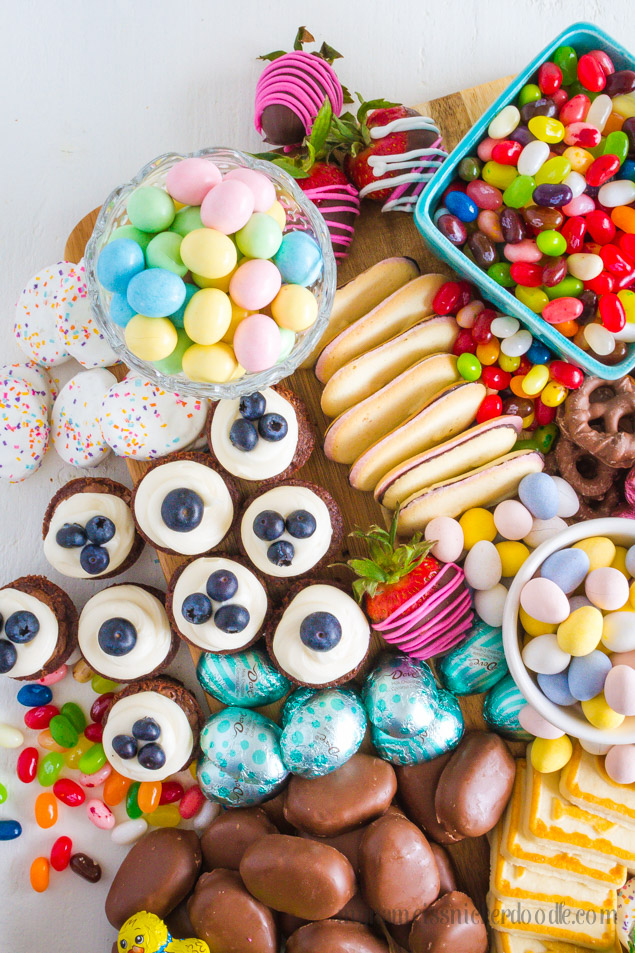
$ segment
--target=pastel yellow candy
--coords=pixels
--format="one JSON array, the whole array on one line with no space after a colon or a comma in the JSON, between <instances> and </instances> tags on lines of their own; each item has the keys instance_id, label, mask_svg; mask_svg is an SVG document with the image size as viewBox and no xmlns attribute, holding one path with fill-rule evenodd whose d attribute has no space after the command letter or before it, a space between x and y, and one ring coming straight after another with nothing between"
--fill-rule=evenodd
<instances>
[{"instance_id":1,"label":"pastel yellow candy","mask_svg":"<svg viewBox=\"0 0 635 953\"><path fill-rule=\"evenodd\" d=\"M226 331L221 340L228 344L232 344L234 335L236 328L240 322L251 313L253 313L236 305L235 302L231 301L231 316L230 323Z\"/></svg>"},{"instance_id":2,"label":"pastel yellow candy","mask_svg":"<svg viewBox=\"0 0 635 953\"><path fill-rule=\"evenodd\" d=\"M471 549L474 544L481 540L487 540L491 542L496 538L497 532L492 512L477 506L466 511L459 520L462 529L464 534L464 545L467 550Z\"/></svg>"},{"instance_id":3,"label":"pastel yellow candy","mask_svg":"<svg viewBox=\"0 0 635 953\"><path fill-rule=\"evenodd\" d=\"M231 279L237 268L242 256L241 256L236 265L228 274L218 278L206 278L200 275L191 272L193 281L201 288L216 288L228 294Z\"/></svg>"},{"instance_id":4,"label":"pastel yellow candy","mask_svg":"<svg viewBox=\"0 0 635 953\"><path fill-rule=\"evenodd\" d=\"M503 541L496 544L496 548L499 554L501 560L502 572L502 577L514 577L522 565L529 555L529 550L526 545L518 541Z\"/></svg>"},{"instance_id":5,"label":"pastel yellow candy","mask_svg":"<svg viewBox=\"0 0 635 953\"><path fill-rule=\"evenodd\" d=\"M221 340L231 323L232 309L229 296L217 288L204 288L194 294L186 306L184 317L184 329L193 342L203 345L211 345Z\"/></svg>"},{"instance_id":6,"label":"pastel yellow candy","mask_svg":"<svg viewBox=\"0 0 635 953\"><path fill-rule=\"evenodd\" d=\"M598 645L602 636L603 626L603 615L597 607L584 605L575 610L558 626L557 639L559 647L565 652L576 657L585 656L594 650Z\"/></svg>"},{"instance_id":7,"label":"pastel yellow candy","mask_svg":"<svg viewBox=\"0 0 635 953\"><path fill-rule=\"evenodd\" d=\"M183 239L180 249L182 260L191 272L204 278L216 279L226 276L233 270L237 263L237 248L229 237L212 228L200 228L189 232Z\"/></svg>"},{"instance_id":8,"label":"pastel yellow candy","mask_svg":"<svg viewBox=\"0 0 635 953\"><path fill-rule=\"evenodd\" d=\"M629 602L631 607L635 608L635 581L630 585L629 592Z\"/></svg>"},{"instance_id":9,"label":"pastel yellow candy","mask_svg":"<svg viewBox=\"0 0 635 953\"><path fill-rule=\"evenodd\" d=\"M551 634L556 632L557 625L542 622L528 615L522 607L519 607L519 616L522 627L526 633L533 637L545 634Z\"/></svg>"},{"instance_id":10,"label":"pastel yellow candy","mask_svg":"<svg viewBox=\"0 0 635 953\"><path fill-rule=\"evenodd\" d=\"M144 361L156 361L164 359L170 355L178 343L177 331L173 323L166 317L157 318L136 314L126 325L124 333L126 345L133 354Z\"/></svg>"},{"instance_id":11,"label":"pastel yellow candy","mask_svg":"<svg viewBox=\"0 0 635 953\"><path fill-rule=\"evenodd\" d=\"M244 368L239 364L237 364L235 369L229 379L231 381L242 378L246 373Z\"/></svg>"},{"instance_id":12,"label":"pastel yellow candy","mask_svg":"<svg viewBox=\"0 0 635 953\"><path fill-rule=\"evenodd\" d=\"M532 744L530 758L534 769L540 773L550 773L561 770L569 761L573 752L572 742L566 734L556 739L535 739Z\"/></svg>"},{"instance_id":13,"label":"pastel yellow candy","mask_svg":"<svg viewBox=\"0 0 635 953\"><path fill-rule=\"evenodd\" d=\"M586 553L589 558L590 564L590 571L599 568L610 567L615 555L616 548L614 543L609 539L605 537L590 537L575 544L572 548L580 549Z\"/></svg>"},{"instance_id":14,"label":"pastel yellow candy","mask_svg":"<svg viewBox=\"0 0 635 953\"><path fill-rule=\"evenodd\" d=\"M295 331L302 331L307 329L315 322L318 312L318 304L316 298L309 289L297 284L288 284L283 285L271 304L271 315L279 326Z\"/></svg>"},{"instance_id":15,"label":"pastel yellow candy","mask_svg":"<svg viewBox=\"0 0 635 953\"><path fill-rule=\"evenodd\" d=\"M286 224L286 214L283 207L279 201L275 201L271 207L266 212L266 214L272 217L278 224L283 231Z\"/></svg>"},{"instance_id":16,"label":"pastel yellow candy","mask_svg":"<svg viewBox=\"0 0 635 953\"><path fill-rule=\"evenodd\" d=\"M616 546L615 555L611 564L611 567L617 569L629 579L629 574L626 568L626 561L627 548L620 546Z\"/></svg>"},{"instance_id":17,"label":"pastel yellow candy","mask_svg":"<svg viewBox=\"0 0 635 953\"><path fill-rule=\"evenodd\" d=\"M613 730L619 727L623 723L625 716L611 709L607 703L603 691L590 700L581 702L582 709L588 721L595 727L602 730Z\"/></svg>"},{"instance_id":18,"label":"pastel yellow candy","mask_svg":"<svg viewBox=\"0 0 635 953\"><path fill-rule=\"evenodd\" d=\"M231 379L237 367L237 363L232 347L225 343L220 342L210 345L194 344L185 351L183 357L183 371L190 380L202 382L224 383Z\"/></svg>"}]
</instances>

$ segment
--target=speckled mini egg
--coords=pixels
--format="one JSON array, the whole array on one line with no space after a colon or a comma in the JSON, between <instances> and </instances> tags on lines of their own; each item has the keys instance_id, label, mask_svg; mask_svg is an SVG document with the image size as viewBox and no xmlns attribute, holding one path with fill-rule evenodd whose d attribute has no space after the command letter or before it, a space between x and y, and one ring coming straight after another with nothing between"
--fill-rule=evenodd
<instances>
[{"instance_id":1,"label":"speckled mini egg","mask_svg":"<svg viewBox=\"0 0 635 953\"><path fill-rule=\"evenodd\" d=\"M477 621L471 630L466 640L436 662L437 673L444 687L458 695L467 695L485 692L504 677L508 671L504 653L501 628L490 626L481 621Z\"/></svg>"},{"instance_id":2,"label":"speckled mini egg","mask_svg":"<svg viewBox=\"0 0 635 953\"><path fill-rule=\"evenodd\" d=\"M536 737L546 739L555 739L563 736L564 732L560 729L550 723L535 709L531 705L527 704L520 709L518 716L520 725L530 734Z\"/></svg>"},{"instance_id":3,"label":"speckled mini egg","mask_svg":"<svg viewBox=\"0 0 635 953\"><path fill-rule=\"evenodd\" d=\"M380 757L394 764L407 765L426 762L454 749L462 738L464 731L464 720L458 701L451 693L440 689L438 693L438 703L434 719L426 730L417 735L399 738L389 735L371 723L371 740Z\"/></svg>"},{"instance_id":4,"label":"speckled mini egg","mask_svg":"<svg viewBox=\"0 0 635 953\"><path fill-rule=\"evenodd\" d=\"M541 578L534 578L525 583L521 591L520 598L521 606L529 616L542 622L556 624L563 622L569 616L569 603L565 594L558 584L549 579Z\"/></svg>"},{"instance_id":5,"label":"speckled mini egg","mask_svg":"<svg viewBox=\"0 0 635 953\"><path fill-rule=\"evenodd\" d=\"M480 540L472 547L465 558L464 571L467 583L475 590L490 590L500 582L502 574L501 558L494 544L487 540Z\"/></svg>"},{"instance_id":6,"label":"speckled mini egg","mask_svg":"<svg viewBox=\"0 0 635 953\"><path fill-rule=\"evenodd\" d=\"M556 552L547 557L540 568L541 577L556 583L562 591L568 594L574 591L584 580L589 570L590 565L588 556L584 551L568 548Z\"/></svg>"},{"instance_id":7,"label":"speckled mini egg","mask_svg":"<svg viewBox=\"0 0 635 953\"><path fill-rule=\"evenodd\" d=\"M605 759L605 768L606 772L611 779L618 784L630 785L635 783L635 745L617 745L610 748L606 754Z\"/></svg>"},{"instance_id":8,"label":"speckled mini egg","mask_svg":"<svg viewBox=\"0 0 635 953\"><path fill-rule=\"evenodd\" d=\"M498 504L493 513L496 529L501 536L508 540L520 540L532 531L533 517L527 508L519 500L505 500Z\"/></svg>"},{"instance_id":9,"label":"speckled mini egg","mask_svg":"<svg viewBox=\"0 0 635 953\"><path fill-rule=\"evenodd\" d=\"M568 528L566 522L561 517L557 516L550 519L534 519L531 531L523 538L525 543L531 548L535 548L547 540L552 538Z\"/></svg>"},{"instance_id":10,"label":"speckled mini egg","mask_svg":"<svg viewBox=\"0 0 635 953\"><path fill-rule=\"evenodd\" d=\"M492 730L511 740L529 740L532 736L520 725L518 716L520 710L527 702L516 685L511 675L507 675L490 690L485 697L483 705L483 717L488 727Z\"/></svg>"},{"instance_id":11,"label":"speckled mini egg","mask_svg":"<svg viewBox=\"0 0 635 953\"><path fill-rule=\"evenodd\" d=\"M418 735L428 727L435 716L438 697L436 684L429 665L424 660L416 660L404 655L384 654L367 678L362 691L362 697L368 717L372 724L387 735L400 738Z\"/></svg>"},{"instance_id":12,"label":"speckled mini egg","mask_svg":"<svg viewBox=\"0 0 635 953\"><path fill-rule=\"evenodd\" d=\"M464 534L460 523L455 519L445 516L433 518L426 526L424 534L426 540L435 542L431 550L432 555L443 562L454 562L460 557L464 544Z\"/></svg>"},{"instance_id":13,"label":"speckled mini egg","mask_svg":"<svg viewBox=\"0 0 635 953\"><path fill-rule=\"evenodd\" d=\"M285 764L293 774L309 778L321 777L337 769L356 753L362 742L366 729L366 715L360 697L351 689L334 688L319 691L298 706L287 721L280 738L280 747Z\"/></svg>"},{"instance_id":14,"label":"speckled mini egg","mask_svg":"<svg viewBox=\"0 0 635 953\"><path fill-rule=\"evenodd\" d=\"M269 704L282 698L290 690L291 684L273 665L267 655L259 649L250 649L231 655L206 652L201 654L197 667L197 678L202 688L225 704L251 708Z\"/></svg>"},{"instance_id":15,"label":"speckled mini egg","mask_svg":"<svg viewBox=\"0 0 635 953\"><path fill-rule=\"evenodd\" d=\"M602 642L611 652L623 653L635 650L635 612L625 611L610 612L604 617Z\"/></svg>"},{"instance_id":16,"label":"speckled mini egg","mask_svg":"<svg viewBox=\"0 0 635 953\"><path fill-rule=\"evenodd\" d=\"M539 673L537 676L538 685L545 696L556 705L567 707L575 704L576 700L571 691L569 686L568 675L568 671L566 670L561 672L553 674L545 674Z\"/></svg>"},{"instance_id":17,"label":"speckled mini egg","mask_svg":"<svg viewBox=\"0 0 635 953\"><path fill-rule=\"evenodd\" d=\"M474 595L474 607L480 619L488 625L495 627L501 626L502 622L504 607L508 592L506 588L502 583L498 583L490 589L484 590L476 591Z\"/></svg>"},{"instance_id":18,"label":"speckled mini egg","mask_svg":"<svg viewBox=\"0 0 635 953\"><path fill-rule=\"evenodd\" d=\"M625 576L617 569L610 567L600 567L589 572L585 582L585 594L594 605L605 611L616 611L626 604L629 598L629 585Z\"/></svg>"},{"instance_id":19,"label":"speckled mini egg","mask_svg":"<svg viewBox=\"0 0 635 953\"><path fill-rule=\"evenodd\" d=\"M536 673L548 675L556 674L565 670L571 660L571 656L560 648L555 634L546 634L534 637L524 648L522 654L523 661L527 668Z\"/></svg>"},{"instance_id":20,"label":"speckled mini egg","mask_svg":"<svg viewBox=\"0 0 635 953\"><path fill-rule=\"evenodd\" d=\"M604 685L604 692L607 703L615 711L626 716L635 716L635 670L628 665L615 665L608 671Z\"/></svg>"},{"instance_id":21,"label":"speckled mini egg","mask_svg":"<svg viewBox=\"0 0 635 953\"><path fill-rule=\"evenodd\" d=\"M562 478L554 475L552 479L556 486L558 494L558 507L557 516L563 518L568 518L574 516L578 511L580 505L578 495L572 486Z\"/></svg>"}]
</instances>

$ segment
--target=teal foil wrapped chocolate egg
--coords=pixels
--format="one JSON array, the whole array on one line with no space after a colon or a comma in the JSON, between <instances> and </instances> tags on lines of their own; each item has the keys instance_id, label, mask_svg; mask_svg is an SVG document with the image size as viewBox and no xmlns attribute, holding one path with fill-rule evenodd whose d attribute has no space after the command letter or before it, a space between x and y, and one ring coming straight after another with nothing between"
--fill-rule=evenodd
<instances>
[{"instance_id":1,"label":"teal foil wrapped chocolate egg","mask_svg":"<svg viewBox=\"0 0 635 953\"><path fill-rule=\"evenodd\" d=\"M259 649L249 649L231 655L206 652L201 654L197 667L197 678L202 688L226 705L235 705L251 708L269 704L283 698L291 688L291 684L273 665L267 654Z\"/></svg>"},{"instance_id":2,"label":"teal foil wrapped chocolate egg","mask_svg":"<svg viewBox=\"0 0 635 953\"><path fill-rule=\"evenodd\" d=\"M362 697L370 721L379 731L396 738L417 736L430 725L434 717L437 701L437 687L431 669L425 661L413 659L405 655L385 653L367 678L362 691Z\"/></svg>"},{"instance_id":3,"label":"teal foil wrapped chocolate egg","mask_svg":"<svg viewBox=\"0 0 635 953\"><path fill-rule=\"evenodd\" d=\"M282 725L284 728L298 707L317 693L320 690L306 686L298 688L289 695L282 708L281 715Z\"/></svg>"},{"instance_id":4,"label":"teal foil wrapped chocolate egg","mask_svg":"<svg viewBox=\"0 0 635 953\"><path fill-rule=\"evenodd\" d=\"M415 736L404 738L395 738L371 724L371 740L379 755L385 760L398 765L410 765L430 761L458 746L464 732L464 721L458 700L451 693L439 689L437 705L433 720L426 730Z\"/></svg>"},{"instance_id":5,"label":"teal foil wrapped chocolate egg","mask_svg":"<svg viewBox=\"0 0 635 953\"><path fill-rule=\"evenodd\" d=\"M532 736L527 733L521 726L518 719L519 710L526 705L526 701L514 681L511 675L507 675L490 690L484 699L483 710L483 717L489 728L501 735L512 740L531 740Z\"/></svg>"},{"instance_id":6,"label":"teal foil wrapped chocolate egg","mask_svg":"<svg viewBox=\"0 0 635 953\"><path fill-rule=\"evenodd\" d=\"M284 763L292 773L308 778L320 777L337 769L356 753L362 742L366 729L366 714L360 698L354 690L342 688L333 688L315 692L296 706L286 721L281 735L280 746Z\"/></svg>"},{"instance_id":7,"label":"teal foil wrapped chocolate egg","mask_svg":"<svg viewBox=\"0 0 635 953\"><path fill-rule=\"evenodd\" d=\"M259 713L247 708L229 707L213 715L207 720L200 737L202 756L199 761L197 775L202 791L208 799L232 806L245 806L257 804L273 796L283 787L289 773L283 762L280 747L281 729L272 721Z\"/></svg>"},{"instance_id":8,"label":"teal foil wrapped chocolate egg","mask_svg":"<svg viewBox=\"0 0 635 953\"><path fill-rule=\"evenodd\" d=\"M503 678L508 671L504 653L501 628L490 626L480 620L472 629L467 639L436 662L436 671L443 686L457 695L470 695L487 691Z\"/></svg>"}]
</instances>

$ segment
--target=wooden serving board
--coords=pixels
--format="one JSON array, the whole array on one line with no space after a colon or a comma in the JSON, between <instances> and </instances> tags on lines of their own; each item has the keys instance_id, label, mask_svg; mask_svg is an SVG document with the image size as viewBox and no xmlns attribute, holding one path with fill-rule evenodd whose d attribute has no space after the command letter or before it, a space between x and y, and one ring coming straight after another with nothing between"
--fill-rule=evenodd
<instances>
[{"instance_id":1,"label":"wooden serving board","mask_svg":"<svg viewBox=\"0 0 635 953\"><path fill-rule=\"evenodd\" d=\"M450 270L430 253L418 232L410 215L398 212L383 214L378 203L364 202L357 226L350 256L338 269L338 283L342 284L379 260L398 255L408 255L418 261L422 273L439 272L450 274ZM299 472L298 477L325 487L333 494L343 511L346 531L382 522L382 514L371 493L354 492L347 480L347 468L328 461L321 448L321 438L329 422L320 409L321 386L311 370L299 370L287 382L304 400L315 426L318 437L315 450L307 464ZM447 149L451 150L483 112L509 83L512 77L507 77L415 106L421 113L432 117L440 127ZM450 848L458 869L462 887L471 895L484 915L489 872L489 855L486 837L464 841ZM79 222L68 239L65 250L65 260L78 261L82 257L98 213L96 209ZM466 724L470 728L483 728L482 696L472 696L460 700ZM185 559L157 553L167 581ZM132 480L140 480L148 464L127 460ZM361 553L358 541L345 539L343 558ZM326 569L324 576L351 579L345 569ZM230 554L238 552L235 538L231 534L222 546ZM281 705L277 704L260 709L264 714L275 717ZM246 495L254 490L256 485L236 480ZM378 636L373 636L372 652L377 653L384 643ZM208 696L210 710L215 711L222 707L217 700ZM195 663L201 651L191 648ZM520 753L522 745L511 745Z\"/></svg>"}]
</instances>

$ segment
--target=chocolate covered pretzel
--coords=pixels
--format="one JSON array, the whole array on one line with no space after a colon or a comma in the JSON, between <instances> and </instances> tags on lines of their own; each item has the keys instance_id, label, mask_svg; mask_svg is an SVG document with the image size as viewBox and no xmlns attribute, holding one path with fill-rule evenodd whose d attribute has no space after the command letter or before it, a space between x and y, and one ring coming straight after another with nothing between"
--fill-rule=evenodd
<instances>
[{"instance_id":1,"label":"chocolate covered pretzel","mask_svg":"<svg viewBox=\"0 0 635 953\"><path fill-rule=\"evenodd\" d=\"M581 496L594 499L603 497L612 487L618 475L617 471L603 463L597 458L562 435L556 445L554 453L558 472L574 489Z\"/></svg>"},{"instance_id":2,"label":"chocolate covered pretzel","mask_svg":"<svg viewBox=\"0 0 635 953\"><path fill-rule=\"evenodd\" d=\"M609 467L616 468L627 468L635 463L635 386L631 377L627 376L617 381L608 382L596 377L587 377L578 389L570 393L566 400L558 409L558 424L561 430L575 445L591 454Z\"/></svg>"}]
</instances>

